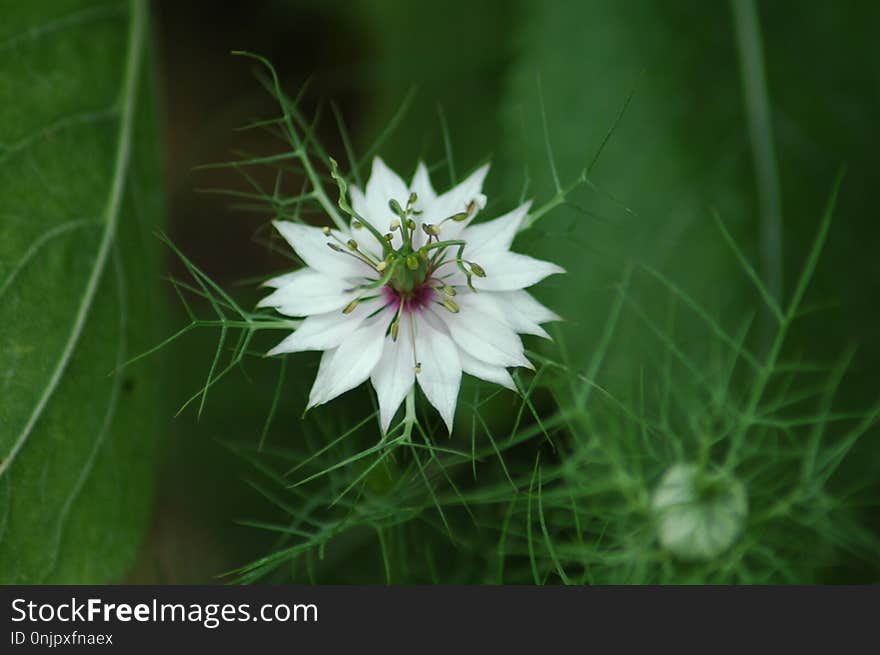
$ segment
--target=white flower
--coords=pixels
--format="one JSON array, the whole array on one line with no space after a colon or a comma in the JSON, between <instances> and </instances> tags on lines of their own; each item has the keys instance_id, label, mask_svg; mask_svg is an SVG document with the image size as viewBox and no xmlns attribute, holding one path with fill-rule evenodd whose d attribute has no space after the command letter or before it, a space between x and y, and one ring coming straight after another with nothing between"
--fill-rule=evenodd
<instances>
[{"instance_id":1,"label":"white flower","mask_svg":"<svg viewBox=\"0 0 880 655\"><path fill-rule=\"evenodd\" d=\"M318 406L370 379L378 397L382 434L416 382L451 431L462 372L515 389L508 367L529 367L518 332L548 337L541 324L559 318L524 290L550 275L563 272L560 266L510 251L511 244L530 208L530 202L492 221L469 225L487 200L481 189L489 167L483 166L448 192L438 195L432 187L426 167L420 163L410 186L376 157L365 193L354 186L349 190L354 217L349 229L343 231L280 221L274 224L306 266L266 282L276 290L258 304L292 317L306 317L298 328L268 354L324 350L307 406Z\"/></svg>"}]
</instances>

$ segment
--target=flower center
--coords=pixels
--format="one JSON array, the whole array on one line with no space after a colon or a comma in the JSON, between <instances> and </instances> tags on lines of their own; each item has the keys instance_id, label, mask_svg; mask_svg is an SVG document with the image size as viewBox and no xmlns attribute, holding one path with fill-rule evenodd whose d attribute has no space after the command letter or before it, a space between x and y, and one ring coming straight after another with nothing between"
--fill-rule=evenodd
<instances>
[{"instance_id":1,"label":"flower center","mask_svg":"<svg viewBox=\"0 0 880 655\"><path fill-rule=\"evenodd\" d=\"M403 312L409 314L420 312L427 307L433 302L437 294L435 290L430 284L424 282L411 290L406 292L400 291L390 284L383 287L382 294L386 302L386 305L391 307L399 313Z\"/></svg>"}]
</instances>

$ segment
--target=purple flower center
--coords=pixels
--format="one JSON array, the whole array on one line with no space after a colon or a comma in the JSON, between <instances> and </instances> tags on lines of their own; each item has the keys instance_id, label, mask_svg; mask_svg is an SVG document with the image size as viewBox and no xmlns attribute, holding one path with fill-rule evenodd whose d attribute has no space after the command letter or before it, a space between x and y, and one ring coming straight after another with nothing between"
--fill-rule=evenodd
<instances>
[{"instance_id":1,"label":"purple flower center","mask_svg":"<svg viewBox=\"0 0 880 655\"><path fill-rule=\"evenodd\" d=\"M395 289L390 285L385 285L382 290L387 306L392 307L396 312L403 303L403 312L409 313L420 312L428 306L435 296L435 291L428 283L423 283L410 292L401 292Z\"/></svg>"}]
</instances>

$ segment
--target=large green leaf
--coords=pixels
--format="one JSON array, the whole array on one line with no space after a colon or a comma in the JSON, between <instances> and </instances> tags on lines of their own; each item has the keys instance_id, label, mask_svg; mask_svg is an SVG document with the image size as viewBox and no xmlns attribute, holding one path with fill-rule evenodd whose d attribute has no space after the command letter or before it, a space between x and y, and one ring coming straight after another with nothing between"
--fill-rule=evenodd
<instances>
[{"instance_id":1,"label":"large green leaf","mask_svg":"<svg viewBox=\"0 0 880 655\"><path fill-rule=\"evenodd\" d=\"M130 564L142 534L149 503L157 428L157 378L151 363L114 374L120 364L154 341L158 319L158 246L152 235L161 217L155 125L147 52L148 17L145 1L98 3L85 0L6 3L0 25L0 340L0 583L95 583L118 579Z\"/></svg>"}]
</instances>

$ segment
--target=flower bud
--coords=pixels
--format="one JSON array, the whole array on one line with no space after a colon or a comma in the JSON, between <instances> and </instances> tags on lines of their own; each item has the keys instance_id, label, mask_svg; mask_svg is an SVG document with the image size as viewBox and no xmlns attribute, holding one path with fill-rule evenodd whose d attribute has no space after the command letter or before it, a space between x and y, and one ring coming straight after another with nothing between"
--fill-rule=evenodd
<instances>
[{"instance_id":1,"label":"flower bud","mask_svg":"<svg viewBox=\"0 0 880 655\"><path fill-rule=\"evenodd\" d=\"M743 485L736 479L726 474L704 470L693 464L676 464L666 471L652 495L651 506L656 524L658 538L663 548L680 559L690 561L708 561L722 554L736 541L745 526L748 510L747 494Z\"/></svg>"}]
</instances>

